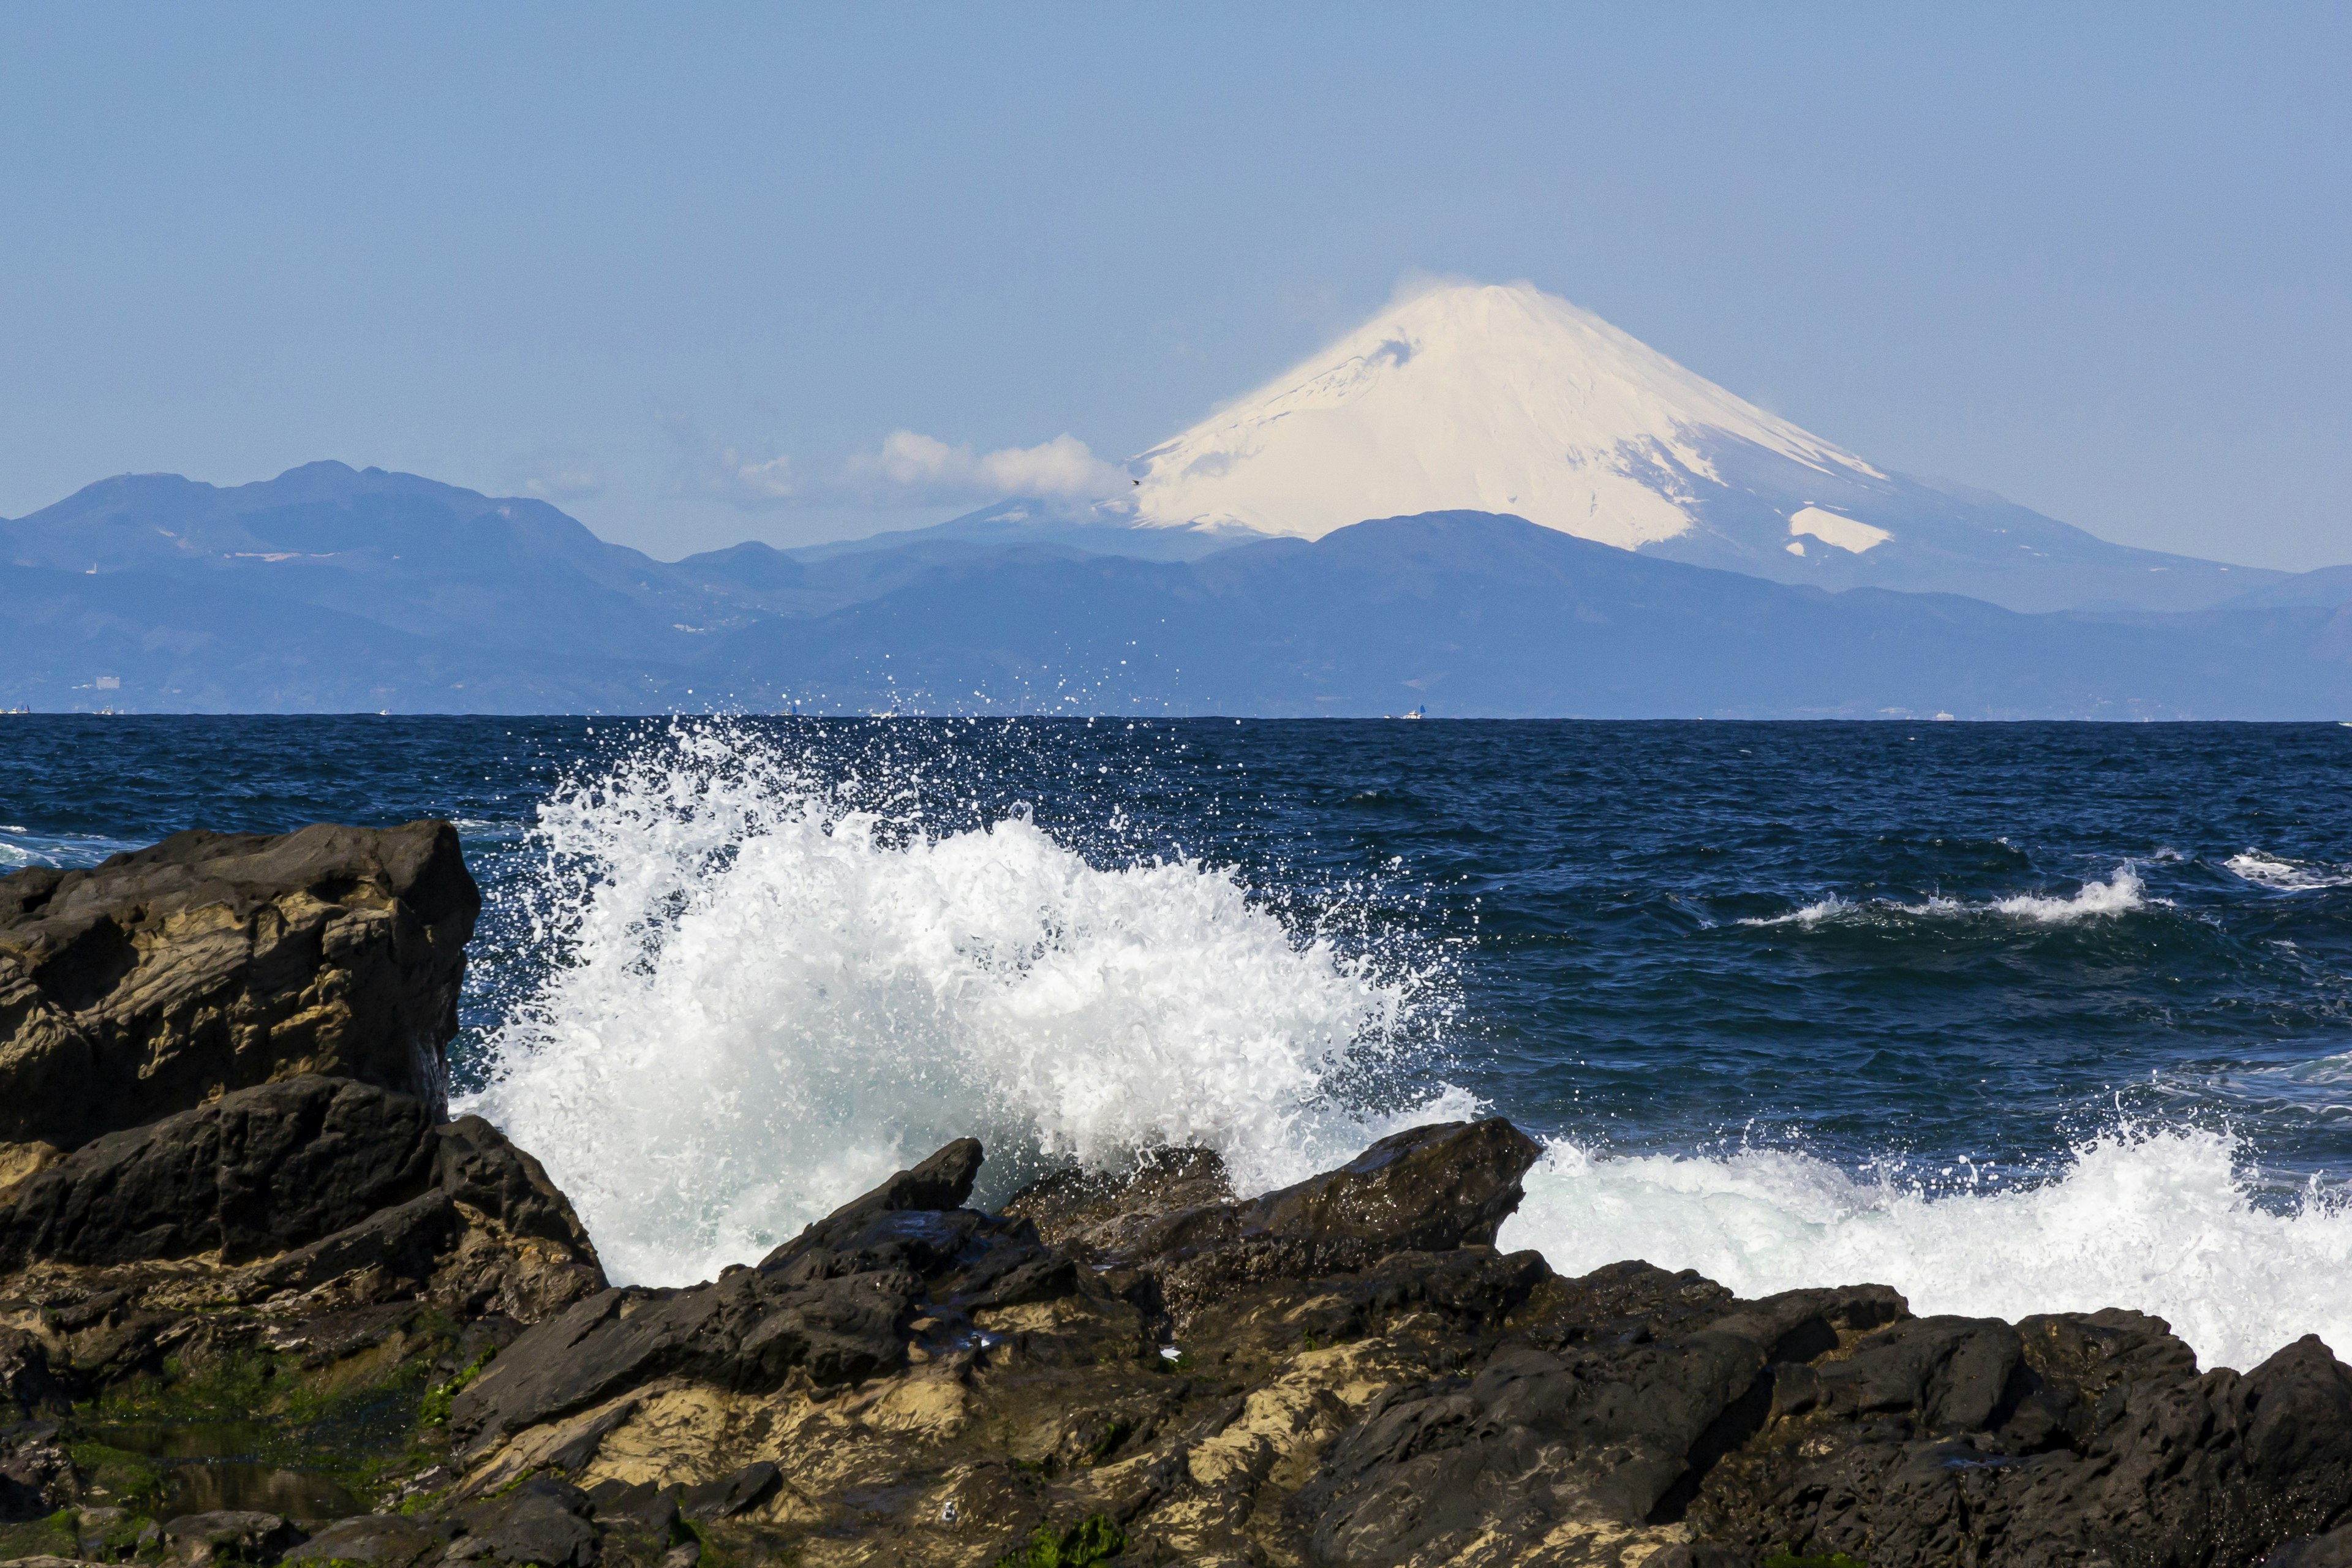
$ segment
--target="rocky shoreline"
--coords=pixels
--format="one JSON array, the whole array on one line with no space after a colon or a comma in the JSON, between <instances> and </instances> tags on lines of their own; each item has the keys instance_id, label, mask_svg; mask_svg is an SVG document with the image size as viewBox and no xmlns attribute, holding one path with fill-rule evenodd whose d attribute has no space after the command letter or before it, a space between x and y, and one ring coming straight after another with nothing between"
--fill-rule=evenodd
<instances>
[{"instance_id":1,"label":"rocky shoreline","mask_svg":"<svg viewBox=\"0 0 2352 1568\"><path fill-rule=\"evenodd\" d=\"M1242 1199L1207 1151L1158 1150L1123 1178L1060 1172L989 1214L967 1206L985 1151L955 1142L751 1265L687 1289L611 1289L579 1219L534 1160L478 1118L446 1119L443 1060L478 898L446 823L375 831L323 826L277 837L187 833L90 870L0 877L0 1560L38 1562L645 1564L1434 1564L1721 1568L2022 1564L2352 1565L2352 1371L2308 1337L2250 1371L2204 1371L2160 1321L2123 1310L2000 1321L1915 1316L1893 1290L1860 1283L1742 1300L1706 1279L1630 1261L1574 1279L1493 1244L1538 1148L1500 1120L1415 1128L1296 1188Z\"/></svg>"}]
</instances>

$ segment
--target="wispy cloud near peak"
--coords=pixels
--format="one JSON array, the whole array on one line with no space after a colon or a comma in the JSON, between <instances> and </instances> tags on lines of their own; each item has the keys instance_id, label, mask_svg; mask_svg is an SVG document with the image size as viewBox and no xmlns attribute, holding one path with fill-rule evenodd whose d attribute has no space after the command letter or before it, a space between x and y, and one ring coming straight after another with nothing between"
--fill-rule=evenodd
<instances>
[{"instance_id":1,"label":"wispy cloud near peak","mask_svg":"<svg viewBox=\"0 0 2352 1568\"><path fill-rule=\"evenodd\" d=\"M1130 483L1119 468L1095 457L1085 443L1066 433L1035 447L1002 448L982 453L967 445L954 446L917 432L902 429L887 436L878 453L855 455L844 467L838 488L848 496L871 505L959 504L1013 497L1076 501L1116 494Z\"/></svg>"},{"instance_id":2,"label":"wispy cloud near peak","mask_svg":"<svg viewBox=\"0 0 2352 1568\"><path fill-rule=\"evenodd\" d=\"M671 497L714 500L746 511L771 510L806 501L793 477L790 455L761 458L715 438L685 416L660 414L656 416L677 449L677 458L663 489Z\"/></svg>"},{"instance_id":3,"label":"wispy cloud near peak","mask_svg":"<svg viewBox=\"0 0 2352 1568\"><path fill-rule=\"evenodd\" d=\"M606 488L602 468L586 453L572 447L546 448L520 457L508 464L503 475L508 484L525 495L559 504L599 495Z\"/></svg>"},{"instance_id":4,"label":"wispy cloud near peak","mask_svg":"<svg viewBox=\"0 0 2352 1568\"><path fill-rule=\"evenodd\" d=\"M893 430L876 451L853 454L833 475L807 479L796 474L790 455L762 456L719 440L682 416L659 416L678 453L664 492L672 496L714 500L748 511L802 506L890 509L925 506L977 504L1012 497L1076 503L1118 494L1131 487L1124 470L1095 456L1084 442L1066 433L1031 447L1009 447L983 452L908 429Z\"/></svg>"}]
</instances>

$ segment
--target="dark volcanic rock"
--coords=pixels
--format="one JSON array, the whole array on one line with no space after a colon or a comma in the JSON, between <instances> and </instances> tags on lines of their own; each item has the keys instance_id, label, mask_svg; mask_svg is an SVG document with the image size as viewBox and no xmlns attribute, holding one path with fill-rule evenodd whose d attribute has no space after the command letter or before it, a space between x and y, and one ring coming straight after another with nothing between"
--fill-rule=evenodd
<instances>
[{"instance_id":1,"label":"dark volcanic rock","mask_svg":"<svg viewBox=\"0 0 2352 1568\"><path fill-rule=\"evenodd\" d=\"M464 1510L457 1517L465 1532L449 1545L447 1561L486 1558L510 1564L537 1564L548 1568L584 1568L596 1558L598 1536L588 1495L557 1479L535 1478L498 1498Z\"/></svg>"},{"instance_id":2,"label":"dark volcanic rock","mask_svg":"<svg viewBox=\"0 0 2352 1568\"><path fill-rule=\"evenodd\" d=\"M2122 1311L2000 1321L1913 1316L1895 1291L1867 1284L1743 1300L1701 1277L1631 1263L1561 1280L1535 1254L1499 1255L1490 1242L1535 1152L1507 1123L1428 1127L1385 1141L1343 1170L1253 1201L1232 1201L1213 1157L1164 1150L1123 1181L1066 1173L1032 1186L1000 1217L962 1209L980 1152L960 1143L827 1217L751 1268L688 1291L610 1291L520 1339L457 1404L461 1440L486 1488L533 1463L570 1471L612 1509L661 1513L635 1534L656 1543L676 1498L728 1539L846 1561L981 1563L1100 1515L1139 1562L1751 1568L1778 1553L1844 1554L1875 1567L2126 1563L2187 1568L2332 1559L2336 1542L2289 1544L2352 1523L2352 1373L2308 1341L2249 1373L2205 1373L2158 1321Z\"/></svg>"},{"instance_id":3,"label":"dark volcanic rock","mask_svg":"<svg viewBox=\"0 0 2352 1568\"><path fill-rule=\"evenodd\" d=\"M1505 1120L1492 1119L1472 1123L1442 1123L1409 1130L1378 1142L1344 1167L1257 1198L1162 1212L1143 1226L1100 1228L1116 1247L1099 1260L1148 1277L1179 1332L1202 1305L1240 1282L1365 1269L1393 1255L1490 1246L1502 1219L1515 1210L1523 1194L1522 1177L1540 1155L1540 1147Z\"/></svg>"},{"instance_id":4,"label":"dark volcanic rock","mask_svg":"<svg viewBox=\"0 0 2352 1568\"><path fill-rule=\"evenodd\" d=\"M2352 1568L2352 1524L2321 1536L2288 1543L2263 1559L2263 1568Z\"/></svg>"},{"instance_id":5,"label":"dark volcanic rock","mask_svg":"<svg viewBox=\"0 0 2352 1568\"><path fill-rule=\"evenodd\" d=\"M287 1563L364 1563L375 1568L408 1568L431 1555L437 1558L447 1545L449 1527L395 1514L374 1514L342 1520L329 1525L284 1554Z\"/></svg>"},{"instance_id":6,"label":"dark volcanic rock","mask_svg":"<svg viewBox=\"0 0 2352 1568\"><path fill-rule=\"evenodd\" d=\"M821 1387L853 1382L906 1365L913 1319L963 1320L975 1310L1065 1295L1076 1288L1076 1268L1040 1242L1034 1225L960 1208L980 1167L980 1145L960 1140L812 1226L754 1268L730 1268L716 1282L684 1289L614 1289L589 1299L518 1340L454 1405L451 1429L470 1452L482 1452L515 1431L579 1412L659 1377L687 1377L738 1391L775 1390L794 1373Z\"/></svg>"},{"instance_id":7,"label":"dark volcanic rock","mask_svg":"<svg viewBox=\"0 0 2352 1568\"><path fill-rule=\"evenodd\" d=\"M416 1279L434 1269L457 1233L492 1226L505 1239L534 1238L550 1265L594 1271L594 1254L574 1214L535 1161L476 1116L436 1126L423 1101L352 1080L308 1076L236 1091L201 1108L99 1139L19 1184L0 1213L0 1271L42 1262L105 1267L212 1255L231 1268L265 1258L257 1278L274 1287L306 1287L364 1267ZM487 1310L502 1285L493 1282L467 1310Z\"/></svg>"},{"instance_id":8,"label":"dark volcanic rock","mask_svg":"<svg viewBox=\"0 0 2352 1568\"><path fill-rule=\"evenodd\" d=\"M309 1243L425 1192L437 1147L430 1108L415 1098L344 1079L309 1076L245 1089L142 1128L108 1134L20 1184L0 1218L0 1270L41 1259L79 1264L116 1264L217 1252L235 1264Z\"/></svg>"},{"instance_id":9,"label":"dark volcanic rock","mask_svg":"<svg viewBox=\"0 0 2352 1568\"><path fill-rule=\"evenodd\" d=\"M1776 1420L1701 1490L1692 1514L1713 1536L1755 1548L1790 1539L1859 1554L1885 1568L1948 1563L1970 1554L1987 1563L2132 1562L2184 1565L2253 1562L2273 1544L2324 1531L2352 1514L2352 1373L2313 1337L2284 1348L2251 1373L2198 1373L2191 1355L2158 1319L2114 1310L2005 1322L1953 1319L1906 1320L1865 1338L1834 1363L1774 1368Z\"/></svg>"},{"instance_id":10,"label":"dark volcanic rock","mask_svg":"<svg viewBox=\"0 0 2352 1568\"><path fill-rule=\"evenodd\" d=\"M1524 1194L1521 1179L1541 1155L1539 1145L1499 1117L1472 1123L1441 1123L1412 1129L1379 1141L1345 1166L1242 1205L1237 1219L1243 1235L1296 1237L1332 1249L1359 1249L1365 1258L1398 1251L1443 1251L1467 1245L1492 1245L1500 1223L1516 1210Z\"/></svg>"},{"instance_id":11,"label":"dark volcanic rock","mask_svg":"<svg viewBox=\"0 0 2352 1568\"><path fill-rule=\"evenodd\" d=\"M78 1498L79 1489L72 1464L56 1423L46 1421L19 1423L0 1431L0 1522L12 1523L47 1517Z\"/></svg>"},{"instance_id":12,"label":"dark volcanic rock","mask_svg":"<svg viewBox=\"0 0 2352 1568\"><path fill-rule=\"evenodd\" d=\"M757 1506L777 1489L782 1473L773 1463L761 1460L720 1479L687 1489L678 1500L678 1509L687 1517L706 1522L731 1518Z\"/></svg>"},{"instance_id":13,"label":"dark volcanic rock","mask_svg":"<svg viewBox=\"0 0 2352 1568\"><path fill-rule=\"evenodd\" d=\"M309 1072L345 1077L413 1096L440 1115L446 1083L442 1052L454 1033L465 950L481 903L448 823L420 822L385 830L321 825L278 837L189 831L85 870L37 868L0 878L0 1143L71 1149L97 1136L184 1110L224 1091Z\"/></svg>"},{"instance_id":14,"label":"dark volcanic rock","mask_svg":"<svg viewBox=\"0 0 2352 1568\"><path fill-rule=\"evenodd\" d=\"M173 1518L163 1526L162 1536L174 1558L194 1567L215 1562L259 1563L275 1562L300 1535L278 1514L247 1510L217 1510Z\"/></svg>"},{"instance_id":15,"label":"dark volcanic rock","mask_svg":"<svg viewBox=\"0 0 2352 1568\"><path fill-rule=\"evenodd\" d=\"M351 1400L374 1413L396 1385L414 1407L432 1361L450 1341L464 1356L430 1374L448 1378L486 1360L500 1342L606 1285L594 1254L569 1207L535 1163L477 1118L436 1127L420 1100L350 1080L306 1077L232 1092L210 1106L92 1142L20 1184L0 1214L0 1299L24 1308L27 1330L0 1328L0 1373L19 1412L59 1411L126 1383L141 1405L161 1398L152 1382L233 1383L199 1397L204 1421L243 1420L251 1389L226 1369L271 1363L261 1377L323 1380L304 1400L322 1411ZM381 1414L367 1414L347 1431L389 1441Z\"/></svg>"}]
</instances>

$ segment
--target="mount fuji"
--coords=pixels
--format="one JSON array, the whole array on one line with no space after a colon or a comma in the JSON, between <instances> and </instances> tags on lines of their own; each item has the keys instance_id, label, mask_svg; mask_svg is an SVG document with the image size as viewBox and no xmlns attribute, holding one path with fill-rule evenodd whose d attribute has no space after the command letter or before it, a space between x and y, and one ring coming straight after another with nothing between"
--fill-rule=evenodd
<instances>
[{"instance_id":1,"label":"mount fuji","mask_svg":"<svg viewBox=\"0 0 2352 1568\"><path fill-rule=\"evenodd\" d=\"M2124 548L1985 494L1903 477L1746 402L1566 302L1516 286L1437 289L1398 303L1339 343L1131 463L1129 495L1075 508L1015 499L932 530L787 552L754 541L668 563L607 542L549 504L330 461L226 489L172 475L117 475L0 527L0 709L164 711L656 712L701 709L866 712L1597 717L2337 720L2352 716L2352 565L2287 575Z\"/></svg>"},{"instance_id":2,"label":"mount fuji","mask_svg":"<svg viewBox=\"0 0 2352 1568\"><path fill-rule=\"evenodd\" d=\"M1469 510L1516 516L1564 533L1660 558L1833 590L1862 586L1958 594L2020 610L2200 610L2284 580L2284 574L2120 546L1982 490L1893 473L1707 381L1589 312L1526 284L1438 286L1398 301L1335 343L1129 463L1135 488L1077 521L1033 502L1009 501L927 532L997 542L1051 540L1104 552L1167 558L1202 554L1254 534L1315 539L1369 518Z\"/></svg>"}]
</instances>

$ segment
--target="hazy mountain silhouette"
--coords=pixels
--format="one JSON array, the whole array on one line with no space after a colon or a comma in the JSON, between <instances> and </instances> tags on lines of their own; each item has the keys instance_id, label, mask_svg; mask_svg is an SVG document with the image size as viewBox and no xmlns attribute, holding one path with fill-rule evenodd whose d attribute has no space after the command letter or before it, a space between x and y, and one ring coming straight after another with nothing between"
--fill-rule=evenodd
<instances>
[{"instance_id":1,"label":"hazy mountain silhouette","mask_svg":"<svg viewBox=\"0 0 2352 1568\"><path fill-rule=\"evenodd\" d=\"M2185 614L2016 614L1971 598L1859 588L1839 594L1631 552L1510 517L1455 511L1362 522L1307 539L1261 539L1192 560L1139 560L1052 543L991 543L930 534L812 560L752 542L667 563L605 542L551 505L324 462L227 489L165 475L111 479L0 529L0 706L152 710L646 711L726 707L833 710L1382 713L1638 716L1859 716L2331 718L2352 711L2352 616L2324 573L2280 582L2281 599Z\"/></svg>"}]
</instances>

